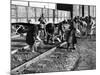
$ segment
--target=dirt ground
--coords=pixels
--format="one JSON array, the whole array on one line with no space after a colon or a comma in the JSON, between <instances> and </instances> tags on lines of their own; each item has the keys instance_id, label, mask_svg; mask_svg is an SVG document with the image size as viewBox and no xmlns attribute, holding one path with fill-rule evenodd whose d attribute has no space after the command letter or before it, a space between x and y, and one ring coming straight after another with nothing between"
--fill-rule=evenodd
<instances>
[{"instance_id":1,"label":"dirt ground","mask_svg":"<svg viewBox=\"0 0 100 75\"><path fill-rule=\"evenodd\" d=\"M95 39L91 39L87 38L89 39L78 39L78 42L76 46L77 48L78 49L72 52L68 52L66 48L60 48L62 49L58 48L54 51L56 52L54 52L48 56L38 62L34 64L31 64L28 68L23 71L23 73L38 73L51 72L55 72L68 71L72 71L87 70L91 70L96 69L96 41Z\"/></svg>"},{"instance_id":2,"label":"dirt ground","mask_svg":"<svg viewBox=\"0 0 100 75\"><path fill-rule=\"evenodd\" d=\"M78 43L77 47L79 48L78 51L80 55L80 59L77 64L75 70L89 70L96 69L96 40L92 38L93 39L82 39L78 40Z\"/></svg>"}]
</instances>

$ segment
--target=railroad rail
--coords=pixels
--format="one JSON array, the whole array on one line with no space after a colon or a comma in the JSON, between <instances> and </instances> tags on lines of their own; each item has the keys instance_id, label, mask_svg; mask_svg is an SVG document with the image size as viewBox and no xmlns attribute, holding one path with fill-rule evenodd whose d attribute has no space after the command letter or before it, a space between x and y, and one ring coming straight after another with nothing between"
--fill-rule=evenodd
<instances>
[{"instance_id":1,"label":"railroad rail","mask_svg":"<svg viewBox=\"0 0 100 75\"><path fill-rule=\"evenodd\" d=\"M23 48L26 49L30 46L27 45L26 46L16 49L12 51L11 50L11 54L15 54L18 50L19 49ZM19 35L13 35L15 36L11 36L11 39L17 38L21 36ZM36 45L38 46L40 43L40 41L36 40ZM26 36L25 32L23 35Z\"/></svg>"},{"instance_id":2,"label":"railroad rail","mask_svg":"<svg viewBox=\"0 0 100 75\"><path fill-rule=\"evenodd\" d=\"M31 65L31 64L36 62L48 55L52 53L54 50L55 52L55 50L58 46L62 46L66 44L66 42L64 42L56 46L45 52L34 58L30 60L19 66L11 70L11 74L17 75L15 74L20 74L20 72L21 72L26 68Z\"/></svg>"},{"instance_id":3,"label":"railroad rail","mask_svg":"<svg viewBox=\"0 0 100 75\"><path fill-rule=\"evenodd\" d=\"M19 35L15 35L11 36L11 39L16 38L21 36ZM22 34L25 36L26 36L26 33Z\"/></svg>"}]
</instances>

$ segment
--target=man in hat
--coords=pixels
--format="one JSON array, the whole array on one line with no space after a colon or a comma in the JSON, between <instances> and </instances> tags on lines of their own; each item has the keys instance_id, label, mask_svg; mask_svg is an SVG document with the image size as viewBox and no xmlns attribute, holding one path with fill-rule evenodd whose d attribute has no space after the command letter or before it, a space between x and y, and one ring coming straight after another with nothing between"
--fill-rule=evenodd
<instances>
[{"instance_id":1,"label":"man in hat","mask_svg":"<svg viewBox=\"0 0 100 75\"><path fill-rule=\"evenodd\" d=\"M44 37L46 37L46 29L45 31L46 20L44 16L44 14L42 14L38 20L40 23L40 27L41 29L44 33ZM40 34L40 33L39 32L39 34Z\"/></svg>"}]
</instances>

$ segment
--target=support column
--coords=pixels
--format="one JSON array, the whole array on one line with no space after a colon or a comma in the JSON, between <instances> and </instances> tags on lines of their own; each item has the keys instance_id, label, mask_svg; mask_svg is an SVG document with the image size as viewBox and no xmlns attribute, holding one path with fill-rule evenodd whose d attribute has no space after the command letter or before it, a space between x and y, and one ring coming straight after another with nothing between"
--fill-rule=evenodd
<instances>
[{"instance_id":1,"label":"support column","mask_svg":"<svg viewBox=\"0 0 100 75\"><path fill-rule=\"evenodd\" d=\"M58 21L58 9L57 11L57 23Z\"/></svg>"},{"instance_id":2,"label":"support column","mask_svg":"<svg viewBox=\"0 0 100 75\"><path fill-rule=\"evenodd\" d=\"M55 10L53 8L53 23L55 23Z\"/></svg>"},{"instance_id":3,"label":"support column","mask_svg":"<svg viewBox=\"0 0 100 75\"><path fill-rule=\"evenodd\" d=\"M36 6L34 9L35 19L35 23L36 21Z\"/></svg>"},{"instance_id":4,"label":"support column","mask_svg":"<svg viewBox=\"0 0 100 75\"><path fill-rule=\"evenodd\" d=\"M79 16L82 17L82 5L79 5Z\"/></svg>"},{"instance_id":5,"label":"support column","mask_svg":"<svg viewBox=\"0 0 100 75\"><path fill-rule=\"evenodd\" d=\"M73 18L73 5L72 8L70 12L70 16L72 20Z\"/></svg>"},{"instance_id":6,"label":"support column","mask_svg":"<svg viewBox=\"0 0 100 75\"><path fill-rule=\"evenodd\" d=\"M90 16L90 6L88 6L88 16Z\"/></svg>"},{"instance_id":7,"label":"support column","mask_svg":"<svg viewBox=\"0 0 100 75\"><path fill-rule=\"evenodd\" d=\"M82 17L84 17L84 5L82 5Z\"/></svg>"},{"instance_id":8,"label":"support column","mask_svg":"<svg viewBox=\"0 0 100 75\"><path fill-rule=\"evenodd\" d=\"M49 7L48 9L48 22L49 20Z\"/></svg>"},{"instance_id":9,"label":"support column","mask_svg":"<svg viewBox=\"0 0 100 75\"><path fill-rule=\"evenodd\" d=\"M29 19L28 13L29 15L28 11L29 13L29 7L30 5L28 0L28 6L26 8L26 12L27 24Z\"/></svg>"},{"instance_id":10,"label":"support column","mask_svg":"<svg viewBox=\"0 0 100 75\"><path fill-rule=\"evenodd\" d=\"M17 6L15 4L16 10L16 22L18 22L18 13Z\"/></svg>"}]
</instances>

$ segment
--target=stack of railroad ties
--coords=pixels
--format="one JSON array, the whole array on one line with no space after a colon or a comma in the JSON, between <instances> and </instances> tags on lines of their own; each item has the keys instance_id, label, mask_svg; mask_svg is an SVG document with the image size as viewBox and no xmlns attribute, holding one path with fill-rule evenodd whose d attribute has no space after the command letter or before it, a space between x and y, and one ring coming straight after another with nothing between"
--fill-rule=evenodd
<instances>
[{"instance_id":1,"label":"stack of railroad ties","mask_svg":"<svg viewBox=\"0 0 100 75\"><path fill-rule=\"evenodd\" d=\"M23 72L23 74L27 73L25 74L30 73L36 73L51 72L55 72L64 71L68 71L73 70L79 58L79 53L78 55L77 49L73 52L67 52L67 50L62 48L63 49L57 48L60 47L65 47L66 43L67 42L62 42L64 43L60 43L55 45L50 46L49 44L49 46L45 45L44 48L40 49L37 49L43 52L36 53L28 51L30 52L18 52L20 51L17 51L21 49L16 49L16 51L12 50L14 51L11 51L11 74L14 75L22 74ZM25 46L26 50L28 46ZM20 40L23 38L19 39ZM15 37L14 38L15 40Z\"/></svg>"}]
</instances>

